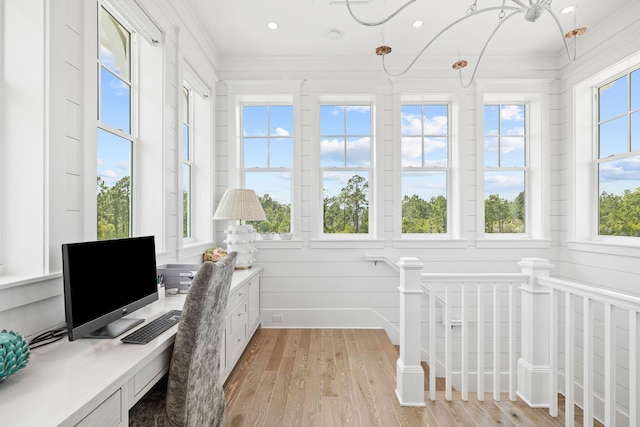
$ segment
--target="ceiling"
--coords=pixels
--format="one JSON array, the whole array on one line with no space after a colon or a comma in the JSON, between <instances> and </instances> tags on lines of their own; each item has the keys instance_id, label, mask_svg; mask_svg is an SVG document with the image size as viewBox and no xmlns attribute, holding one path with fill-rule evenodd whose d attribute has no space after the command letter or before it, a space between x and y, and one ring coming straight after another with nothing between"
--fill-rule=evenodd
<instances>
[{"instance_id":1,"label":"ceiling","mask_svg":"<svg viewBox=\"0 0 640 427\"><path fill-rule=\"evenodd\" d=\"M185 0L192 8L221 58L264 57L375 57L375 48L383 44L391 46L394 52L386 59L389 65L395 60L399 66L414 58L427 42L452 22L465 16L474 0L417 0L390 21L380 26L362 26L350 16L343 0ZM563 37L551 15L546 12L534 23L526 22L523 14L519 13L504 22L489 44L484 56L543 55L556 56L564 53ZM420 60L430 56L451 56L473 60L478 54L497 23L499 10L474 15L448 30L427 49ZM605 25L608 17L637 0L554 0L552 6L565 32L576 27L574 15L559 15L560 8L574 3L578 6L577 26L590 29L584 37L589 37L599 25ZM351 5L358 19L374 21L381 20L404 4L405 0L362 0ZM477 10L502 4L503 0L477 0ZM279 28L275 31L267 29L266 23L272 20L278 22ZM417 30L410 25L417 19L424 20L424 25ZM341 36L335 40L329 37L330 30L338 30ZM506 0L506 6L517 6L513 0ZM529 0L520 0L528 4Z\"/></svg>"}]
</instances>

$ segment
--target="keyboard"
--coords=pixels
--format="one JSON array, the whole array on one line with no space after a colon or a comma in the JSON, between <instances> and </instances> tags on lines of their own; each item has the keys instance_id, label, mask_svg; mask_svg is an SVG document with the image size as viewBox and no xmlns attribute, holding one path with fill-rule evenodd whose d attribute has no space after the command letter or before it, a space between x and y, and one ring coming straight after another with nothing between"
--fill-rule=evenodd
<instances>
[{"instance_id":1,"label":"keyboard","mask_svg":"<svg viewBox=\"0 0 640 427\"><path fill-rule=\"evenodd\" d=\"M181 310L171 310L138 329L122 338L121 339L122 343L142 344L146 344L179 322L181 315Z\"/></svg>"}]
</instances>

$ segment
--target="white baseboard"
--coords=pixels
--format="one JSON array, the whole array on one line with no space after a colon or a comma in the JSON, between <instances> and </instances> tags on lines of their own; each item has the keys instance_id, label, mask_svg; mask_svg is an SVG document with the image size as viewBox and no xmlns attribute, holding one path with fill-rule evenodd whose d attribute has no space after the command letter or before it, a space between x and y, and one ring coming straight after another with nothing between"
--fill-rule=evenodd
<instances>
[{"instance_id":1,"label":"white baseboard","mask_svg":"<svg viewBox=\"0 0 640 427\"><path fill-rule=\"evenodd\" d=\"M335 308L294 309L290 308L262 308L262 328L314 328L327 329L331 328L340 329L384 329L394 345L399 344L399 330L373 309Z\"/></svg>"}]
</instances>

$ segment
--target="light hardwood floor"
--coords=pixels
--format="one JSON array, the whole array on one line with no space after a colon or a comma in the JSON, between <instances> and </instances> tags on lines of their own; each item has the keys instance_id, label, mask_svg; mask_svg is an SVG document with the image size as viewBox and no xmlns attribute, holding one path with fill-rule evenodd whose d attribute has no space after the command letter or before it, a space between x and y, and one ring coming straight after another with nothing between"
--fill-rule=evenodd
<instances>
[{"instance_id":1,"label":"light hardwood floor","mask_svg":"<svg viewBox=\"0 0 640 427\"><path fill-rule=\"evenodd\" d=\"M531 409L522 401L511 402L505 397L501 402L494 402L489 394L482 403L472 393L465 402L456 393L450 402L439 396L436 402L427 400L425 408L400 407L395 394L395 369L398 352L383 330L339 329L258 329L224 387L227 401L224 427L263 426L267 427L338 426L388 427L401 426L564 426L564 416L562 410L558 418L551 417L546 409ZM581 412L576 409L576 425L582 425ZM425 384L428 388L428 368L425 364Z\"/></svg>"}]
</instances>

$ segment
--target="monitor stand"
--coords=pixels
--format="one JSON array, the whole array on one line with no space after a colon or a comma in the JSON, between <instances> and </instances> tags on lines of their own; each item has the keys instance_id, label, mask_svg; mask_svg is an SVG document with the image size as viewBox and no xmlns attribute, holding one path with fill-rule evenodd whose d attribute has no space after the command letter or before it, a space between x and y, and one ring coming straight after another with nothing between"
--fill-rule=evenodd
<instances>
[{"instance_id":1,"label":"monitor stand","mask_svg":"<svg viewBox=\"0 0 640 427\"><path fill-rule=\"evenodd\" d=\"M84 338L88 338L111 339L116 337L122 334L128 330L144 322L144 319L134 318L122 318L112 322L105 326L94 331L89 334L85 335Z\"/></svg>"}]
</instances>

